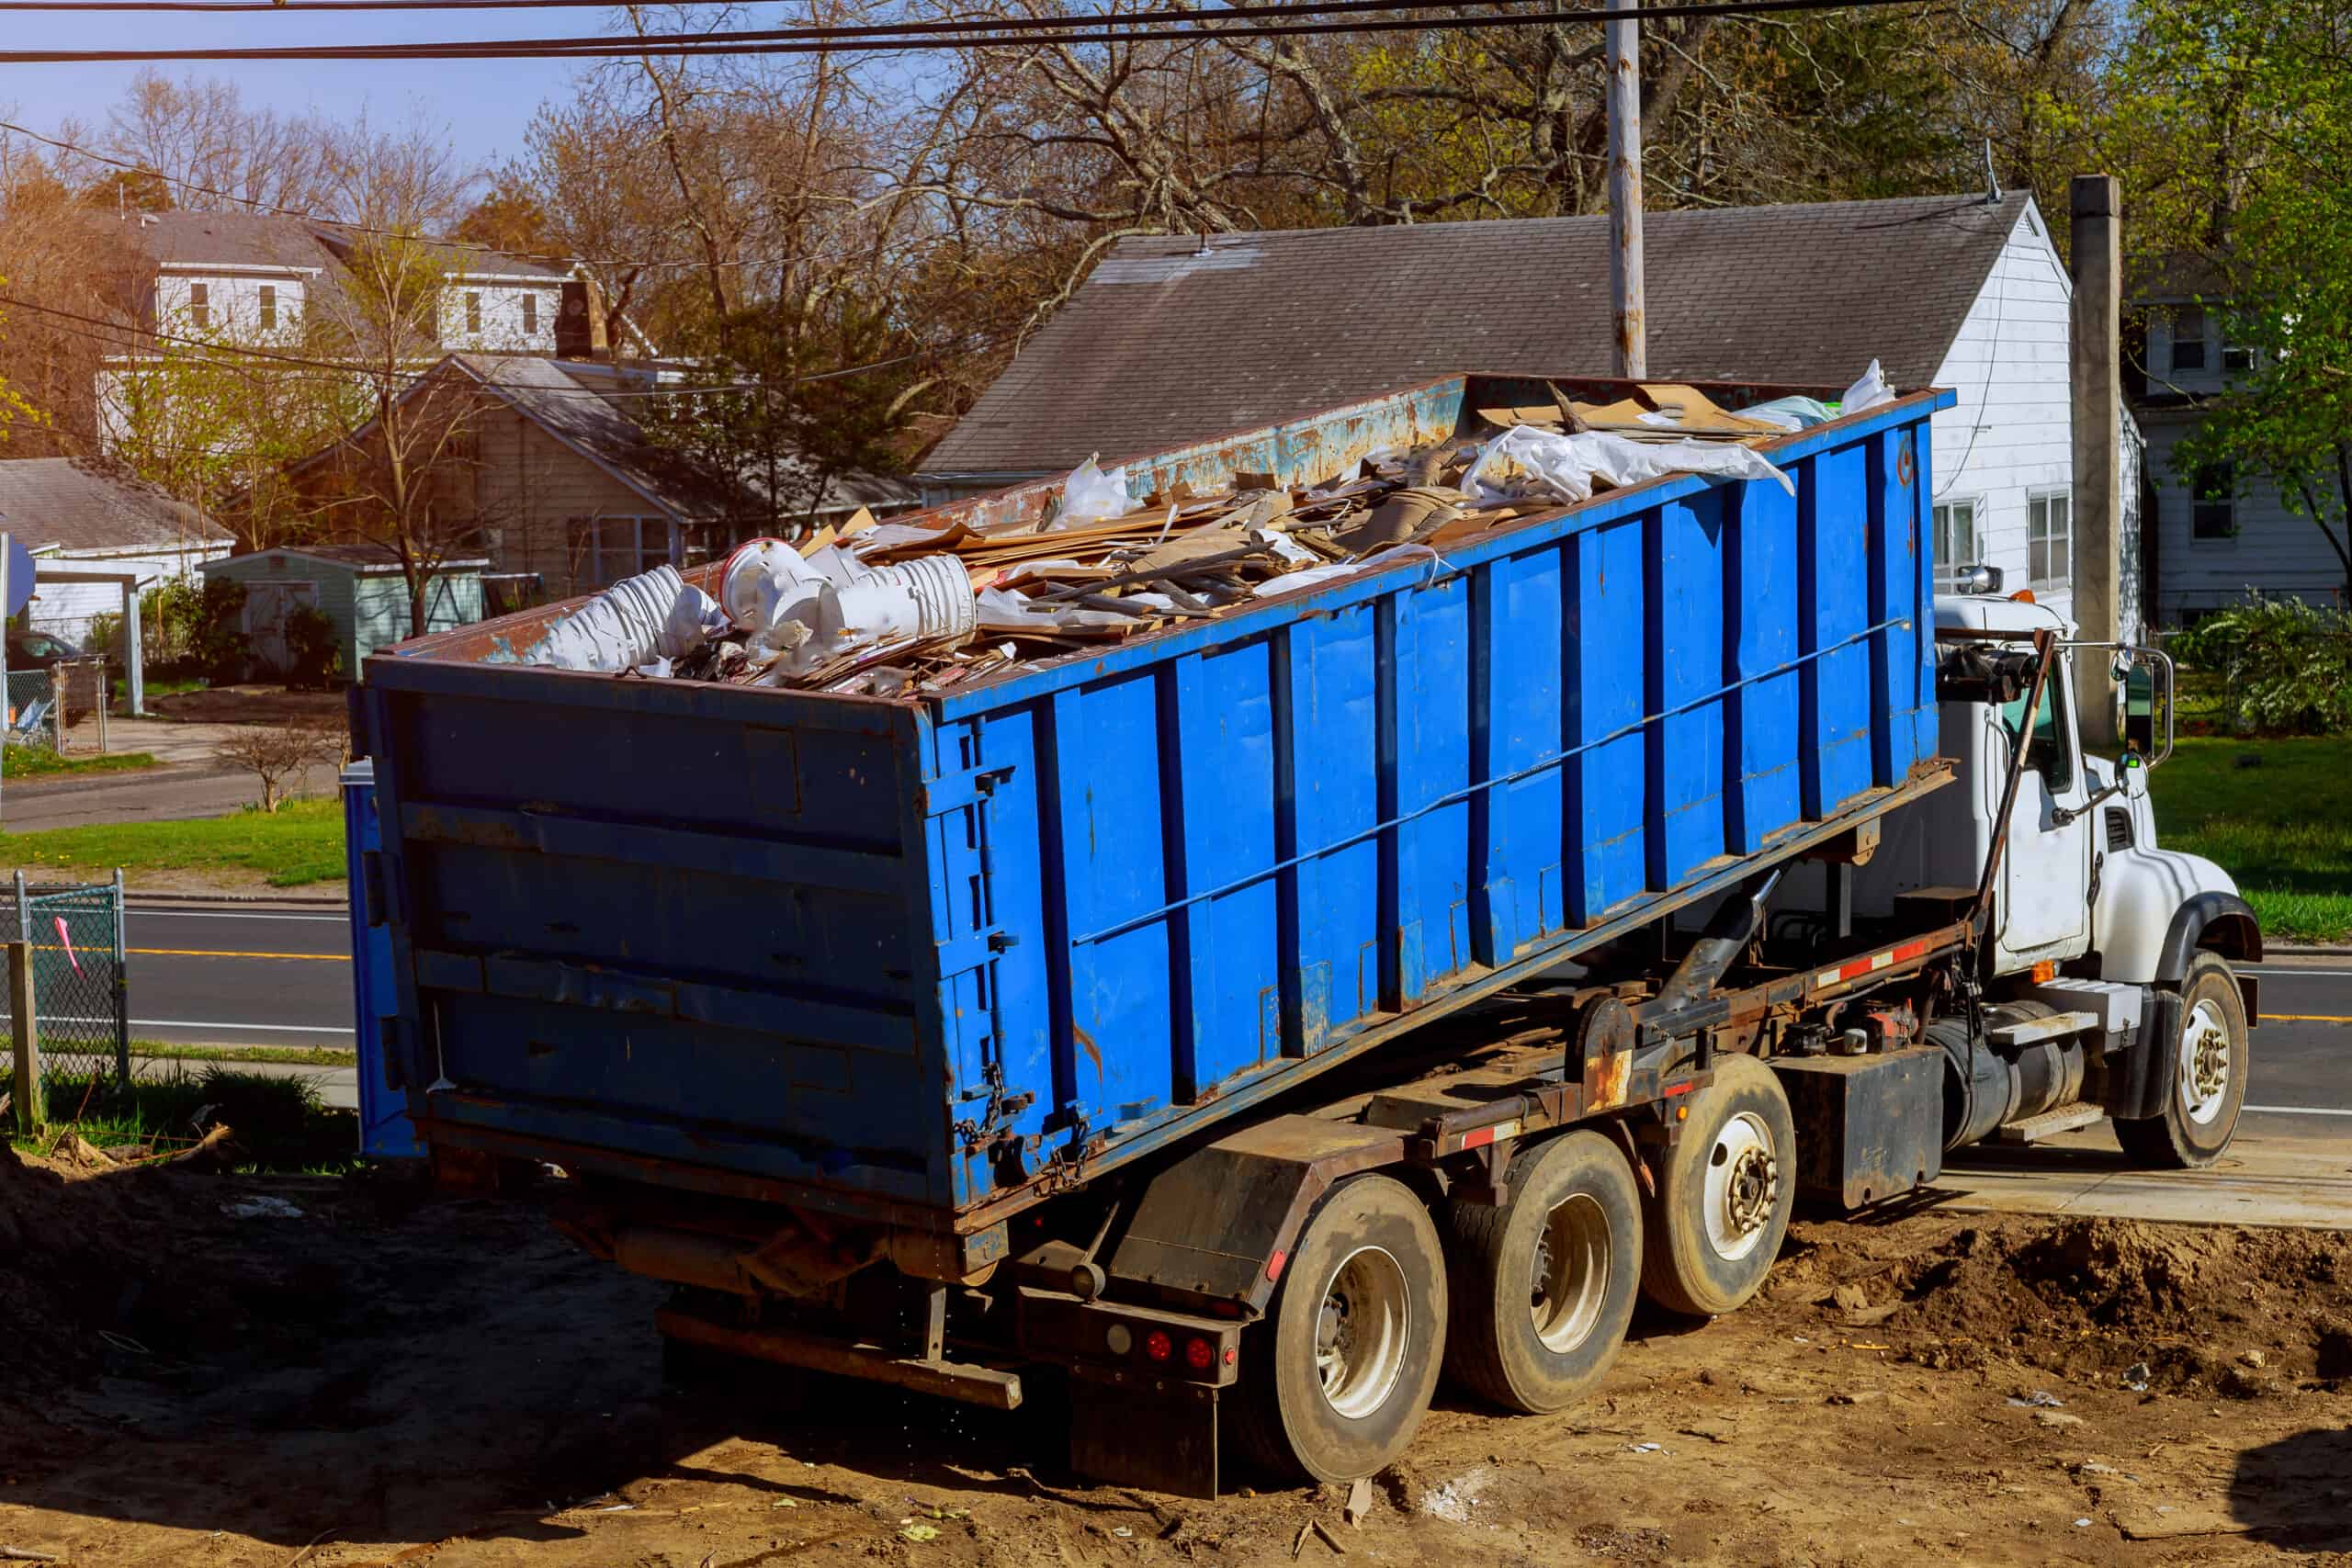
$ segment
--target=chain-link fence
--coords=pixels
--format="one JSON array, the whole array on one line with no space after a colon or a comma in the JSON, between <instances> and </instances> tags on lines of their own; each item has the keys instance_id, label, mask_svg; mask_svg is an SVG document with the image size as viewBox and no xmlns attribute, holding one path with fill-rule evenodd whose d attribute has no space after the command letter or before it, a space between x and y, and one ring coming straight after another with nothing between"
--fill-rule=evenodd
<instances>
[{"instance_id":1,"label":"chain-link fence","mask_svg":"<svg viewBox=\"0 0 2352 1568\"><path fill-rule=\"evenodd\" d=\"M0 939L27 942L31 948L41 1077L52 1102L64 1084L85 1085L102 1080L126 1084L130 1072L127 983L124 958L123 886L119 873L111 884L70 886L32 885L19 873L0 900ZM0 1016L13 1032L12 1002L6 986L0 984Z\"/></svg>"},{"instance_id":2,"label":"chain-link fence","mask_svg":"<svg viewBox=\"0 0 2352 1568\"><path fill-rule=\"evenodd\" d=\"M56 684L49 670L10 671L6 674L6 743L9 745L31 744L54 751L60 750L64 716L56 697Z\"/></svg>"}]
</instances>

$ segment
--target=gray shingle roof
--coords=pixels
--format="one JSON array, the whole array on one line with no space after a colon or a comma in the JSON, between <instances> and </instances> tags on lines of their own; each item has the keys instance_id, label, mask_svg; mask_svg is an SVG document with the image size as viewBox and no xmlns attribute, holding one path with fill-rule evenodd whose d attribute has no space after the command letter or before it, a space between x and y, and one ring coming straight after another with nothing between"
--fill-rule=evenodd
<instances>
[{"instance_id":1,"label":"gray shingle roof","mask_svg":"<svg viewBox=\"0 0 2352 1568\"><path fill-rule=\"evenodd\" d=\"M0 459L0 525L36 552L52 545L67 555L153 546L175 548L227 542L232 536L198 511L112 465L81 458Z\"/></svg>"},{"instance_id":2,"label":"gray shingle roof","mask_svg":"<svg viewBox=\"0 0 2352 1568\"><path fill-rule=\"evenodd\" d=\"M140 216L133 224L136 242L159 264L192 266L218 266L230 271L241 266L293 266L334 270L362 234L339 224L261 213L173 211ZM444 267L454 273L542 277L554 282L569 276L569 268L549 260L522 257L457 242L433 243Z\"/></svg>"},{"instance_id":3,"label":"gray shingle roof","mask_svg":"<svg viewBox=\"0 0 2352 1568\"><path fill-rule=\"evenodd\" d=\"M922 465L931 473L1016 473L1070 467L1093 452L1117 458L1283 420L1464 369L1608 376L1611 368L1607 219L1603 216L1231 234L1148 238L1125 240ZM1844 386L1875 356L1896 387L1915 389L1931 380L2030 197L2018 192L1995 204L1962 197L1649 213L1645 220L1649 369L1653 379L1729 379Z\"/></svg>"},{"instance_id":4,"label":"gray shingle roof","mask_svg":"<svg viewBox=\"0 0 2352 1568\"><path fill-rule=\"evenodd\" d=\"M650 442L640 426L613 403L568 373L560 363L537 357L468 354L450 356L457 365L492 389L509 404L672 515L687 520L764 515L768 508L746 487L734 484L723 475ZM820 512L907 505L919 497L913 488L886 477L855 473L837 477L829 487Z\"/></svg>"}]
</instances>

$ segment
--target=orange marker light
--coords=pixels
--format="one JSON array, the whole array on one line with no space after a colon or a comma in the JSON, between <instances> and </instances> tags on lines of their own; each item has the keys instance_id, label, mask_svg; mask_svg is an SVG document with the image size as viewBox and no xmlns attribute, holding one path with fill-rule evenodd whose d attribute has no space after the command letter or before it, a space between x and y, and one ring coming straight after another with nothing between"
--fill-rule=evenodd
<instances>
[{"instance_id":1,"label":"orange marker light","mask_svg":"<svg viewBox=\"0 0 2352 1568\"><path fill-rule=\"evenodd\" d=\"M2032 982L2036 984L2047 983L2054 978L2057 973L2057 964L2053 961L2042 961L2034 964L2030 973Z\"/></svg>"}]
</instances>

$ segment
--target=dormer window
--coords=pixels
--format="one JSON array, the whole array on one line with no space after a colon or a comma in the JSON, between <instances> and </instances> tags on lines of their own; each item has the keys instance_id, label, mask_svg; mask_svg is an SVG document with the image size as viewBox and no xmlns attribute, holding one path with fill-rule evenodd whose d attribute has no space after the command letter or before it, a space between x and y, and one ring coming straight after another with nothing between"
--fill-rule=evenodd
<instances>
[{"instance_id":1,"label":"dormer window","mask_svg":"<svg viewBox=\"0 0 2352 1568\"><path fill-rule=\"evenodd\" d=\"M521 317L523 332L526 336L536 334L537 328L537 295L527 291L521 296Z\"/></svg>"},{"instance_id":2,"label":"dormer window","mask_svg":"<svg viewBox=\"0 0 2352 1568\"><path fill-rule=\"evenodd\" d=\"M209 326L209 285L201 280L190 283L188 311L191 323L199 330Z\"/></svg>"},{"instance_id":3,"label":"dormer window","mask_svg":"<svg viewBox=\"0 0 2352 1568\"><path fill-rule=\"evenodd\" d=\"M265 284L258 287L258 306L259 324L263 331L274 331L277 324L277 301L276 286Z\"/></svg>"}]
</instances>

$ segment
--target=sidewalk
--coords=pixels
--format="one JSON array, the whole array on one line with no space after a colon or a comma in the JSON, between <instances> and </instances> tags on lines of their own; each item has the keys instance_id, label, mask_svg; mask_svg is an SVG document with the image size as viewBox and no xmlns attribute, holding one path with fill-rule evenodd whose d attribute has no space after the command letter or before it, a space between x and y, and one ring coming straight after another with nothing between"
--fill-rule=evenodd
<instances>
[{"instance_id":1,"label":"sidewalk","mask_svg":"<svg viewBox=\"0 0 2352 1568\"><path fill-rule=\"evenodd\" d=\"M1934 1190L1948 1196L1939 1207L1950 1213L2008 1213L2321 1229L2352 1229L2352 1150L2328 1127L2300 1136L2286 1133L2238 1134L2225 1157L2213 1168L2197 1171L2148 1171L2127 1166L2111 1133L2102 1126L2017 1150L1980 1145L1954 1155Z\"/></svg>"}]
</instances>

